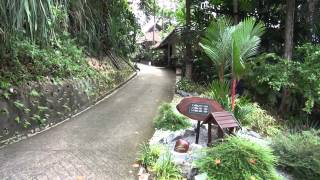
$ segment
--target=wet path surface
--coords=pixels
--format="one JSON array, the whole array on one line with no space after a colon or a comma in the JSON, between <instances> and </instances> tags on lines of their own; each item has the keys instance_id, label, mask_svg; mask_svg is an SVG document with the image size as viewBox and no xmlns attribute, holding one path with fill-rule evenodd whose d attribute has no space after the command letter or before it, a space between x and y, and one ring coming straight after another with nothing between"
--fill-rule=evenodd
<instances>
[{"instance_id":1,"label":"wet path surface","mask_svg":"<svg viewBox=\"0 0 320 180\"><path fill-rule=\"evenodd\" d=\"M141 71L138 76L116 92L111 96L82 114L58 126L30 138L0 149L0 176L1 180L7 179L20 180L41 179L73 180L80 176L86 179L117 180L135 179L133 174L129 172L134 170L132 166L135 159L139 144L152 136L153 131L152 124L152 119L156 115L157 109L161 102L168 101L172 99L175 80L174 74L169 70L141 65Z\"/></svg>"}]
</instances>

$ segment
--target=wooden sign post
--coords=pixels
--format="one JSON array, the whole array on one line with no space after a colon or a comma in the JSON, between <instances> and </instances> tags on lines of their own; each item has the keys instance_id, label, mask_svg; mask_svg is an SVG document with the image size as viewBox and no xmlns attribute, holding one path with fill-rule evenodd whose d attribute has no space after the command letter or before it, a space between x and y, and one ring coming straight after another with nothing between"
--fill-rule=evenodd
<instances>
[{"instance_id":1,"label":"wooden sign post","mask_svg":"<svg viewBox=\"0 0 320 180\"><path fill-rule=\"evenodd\" d=\"M210 144L212 139L211 134L211 130L212 124L218 125L218 137L221 138L224 136L224 130L226 130L232 134L235 129L240 127L240 123L235 119L232 113L224 110L218 102L209 99L197 97L187 97L182 100L177 106L178 111L182 114L194 120L198 121L196 132L196 145L199 141L199 137L201 122L200 124L201 120L203 124L208 123L208 144Z\"/></svg>"},{"instance_id":2,"label":"wooden sign post","mask_svg":"<svg viewBox=\"0 0 320 180\"><path fill-rule=\"evenodd\" d=\"M182 114L194 120L198 121L196 132L196 143L197 145L199 141L199 137L201 121L204 122L207 118L210 113L215 112L220 112L224 111L224 110L219 103L213 100L205 98L195 97L187 97L182 100L177 106L177 110Z\"/></svg>"}]
</instances>

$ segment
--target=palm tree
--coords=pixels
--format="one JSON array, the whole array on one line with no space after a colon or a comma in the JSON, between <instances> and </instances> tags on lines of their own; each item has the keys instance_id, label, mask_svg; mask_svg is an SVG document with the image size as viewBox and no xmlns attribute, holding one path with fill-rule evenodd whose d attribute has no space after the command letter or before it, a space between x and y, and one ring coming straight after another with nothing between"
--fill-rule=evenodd
<instances>
[{"instance_id":1,"label":"palm tree","mask_svg":"<svg viewBox=\"0 0 320 180\"><path fill-rule=\"evenodd\" d=\"M218 20L212 22L208 28L204 38L203 37L199 45L201 46L204 51L213 63L218 71L218 74L219 80L222 84L224 81L225 68L230 64L232 56L231 55L231 50L232 34L234 30L234 26L233 28L231 19L223 17L221 18L216 19Z\"/></svg>"},{"instance_id":2,"label":"palm tree","mask_svg":"<svg viewBox=\"0 0 320 180\"><path fill-rule=\"evenodd\" d=\"M255 18L247 18L245 19L237 25L233 26L231 24L231 20L227 18L223 17L224 18L219 18L211 24L208 28L204 38L201 41L200 45L204 51L216 66L219 72L219 79L221 83L224 83L224 76L225 68L228 68L231 64L232 72L232 111L234 109L236 82L246 71L245 63L248 59L257 54L259 46L261 41L260 37L264 33L265 29L264 24L260 22L256 22Z\"/></svg>"},{"instance_id":3,"label":"palm tree","mask_svg":"<svg viewBox=\"0 0 320 180\"><path fill-rule=\"evenodd\" d=\"M236 26L234 31L232 34L232 90L232 109L234 112L235 100L235 93L237 82L246 71L245 62L249 59L254 56L258 53L258 49L260 45L261 39L260 37L264 34L265 30L265 26L262 22L258 22L253 18L246 18Z\"/></svg>"}]
</instances>

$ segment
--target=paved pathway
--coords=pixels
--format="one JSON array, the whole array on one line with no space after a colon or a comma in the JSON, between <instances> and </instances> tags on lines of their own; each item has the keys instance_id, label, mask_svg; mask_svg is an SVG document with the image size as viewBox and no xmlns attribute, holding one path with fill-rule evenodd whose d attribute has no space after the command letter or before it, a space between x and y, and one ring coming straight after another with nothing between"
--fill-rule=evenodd
<instances>
[{"instance_id":1,"label":"paved pathway","mask_svg":"<svg viewBox=\"0 0 320 180\"><path fill-rule=\"evenodd\" d=\"M41 179L74 180L78 177L82 176L86 179L105 180L119 180L134 179L134 175L128 171L133 170L131 166L134 162L139 144L152 136L153 131L152 126L152 120L156 113L158 105L163 101L170 101L173 95L174 79L174 74L168 70L141 65L141 71L137 77L117 92L91 109L64 123L47 131L30 138L0 149L0 179L21 180Z\"/></svg>"}]
</instances>

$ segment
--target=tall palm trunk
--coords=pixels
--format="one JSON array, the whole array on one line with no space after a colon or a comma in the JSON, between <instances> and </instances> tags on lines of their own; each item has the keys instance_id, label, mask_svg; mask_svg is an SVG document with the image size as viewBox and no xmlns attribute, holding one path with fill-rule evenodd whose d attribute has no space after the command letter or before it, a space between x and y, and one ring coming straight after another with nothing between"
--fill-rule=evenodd
<instances>
[{"instance_id":1,"label":"tall palm trunk","mask_svg":"<svg viewBox=\"0 0 320 180\"><path fill-rule=\"evenodd\" d=\"M236 80L235 74L233 68L232 71L232 84L231 99L232 111L234 111L235 104L236 88L237 83ZM238 8L239 4L238 0L233 0L233 9L234 23L237 24L239 23L239 15Z\"/></svg>"},{"instance_id":2,"label":"tall palm trunk","mask_svg":"<svg viewBox=\"0 0 320 180\"><path fill-rule=\"evenodd\" d=\"M192 46L190 40L189 41L185 41L186 43L186 52L185 56L186 70L185 76L187 79L191 79L192 77ZM189 38L191 22L191 14L190 10L191 6L191 2L190 0L186 0L186 29L187 37Z\"/></svg>"},{"instance_id":3,"label":"tall palm trunk","mask_svg":"<svg viewBox=\"0 0 320 180\"><path fill-rule=\"evenodd\" d=\"M233 14L234 22L236 25L239 21L239 0L233 0Z\"/></svg>"},{"instance_id":4,"label":"tall palm trunk","mask_svg":"<svg viewBox=\"0 0 320 180\"><path fill-rule=\"evenodd\" d=\"M284 58L289 62L291 61L293 52L293 41L294 23L295 4L295 0L286 0L286 13L285 32L285 45ZM283 113L286 111L286 105L287 97L288 97L290 93L288 89L286 87L283 91L282 96L282 98L279 110Z\"/></svg>"},{"instance_id":5,"label":"tall palm trunk","mask_svg":"<svg viewBox=\"0 0 320 180\"><path fill-rule=\"evenodd\" d=\"M224 63L220 65L219 70L219 80L222 85L224 82L224 78L225 64Z\"/></svg>"}]
</instances>

